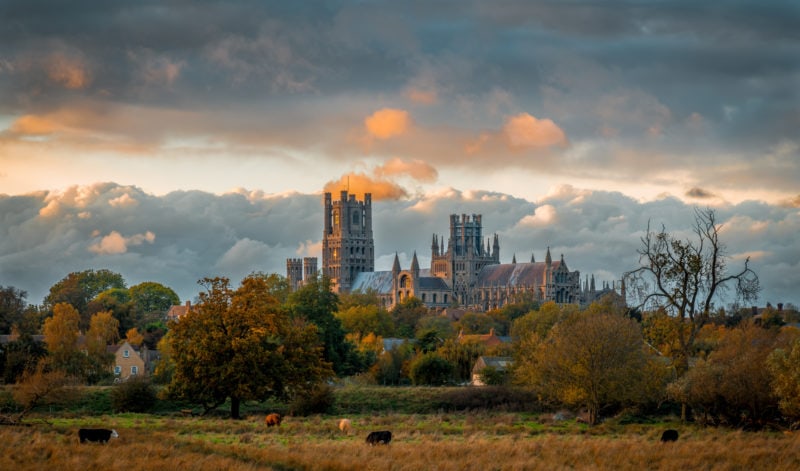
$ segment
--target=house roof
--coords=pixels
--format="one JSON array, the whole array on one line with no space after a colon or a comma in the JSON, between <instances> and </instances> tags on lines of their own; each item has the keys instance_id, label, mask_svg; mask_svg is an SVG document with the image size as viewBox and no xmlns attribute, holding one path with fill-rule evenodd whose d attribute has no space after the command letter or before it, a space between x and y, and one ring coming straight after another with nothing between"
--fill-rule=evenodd
<instances>
[{"instance_id":1,"label":"house roof","mask_svg":"<svg viewBox=\"0 0 800 471\"><path fill-rule=\"evenodd\" d=\"M4 345L18 340L20 336L18 335L9 335L5 334L0 336L0 345ZM31 338L36 342L44 342L44 335L32 335Z\"/></svg>"},{"instance_id":2,"label":"house roof","mask_svg":"<svg viewBox=\"0 0 800 471\"><path fill-rule=\"evenodd\" d=\"M185 304L181 305L175 305L171 306L167 313L167 319L177 319L189 313L191 309L191 304L189 300Z\"/></svg>"},{"instance_id":3,"label":"house roof","mask_svg":"<svg viewBox=\"0 0 800 471\"><path fill-rule=\"evenodd\" d=\"M535 262L531 263L497 264L484 266L479 273L476 286L507 286L511 287L538 286L543 284L547 267L546 262ZM558 268L562 262L556 261L551 264L552 269Z\"/></svg>"},{"instance_id":4,"label":"house roof","mask_svg":"<svg viewBox=\"0 0 800 471\"><path fill-rule=\"evenodd\" d=\"M513 357L506 357L482 356L483 362L486 367L492 367L500 370L504 370L508 368L513 362Z\"/></svg>"}]
</instances>

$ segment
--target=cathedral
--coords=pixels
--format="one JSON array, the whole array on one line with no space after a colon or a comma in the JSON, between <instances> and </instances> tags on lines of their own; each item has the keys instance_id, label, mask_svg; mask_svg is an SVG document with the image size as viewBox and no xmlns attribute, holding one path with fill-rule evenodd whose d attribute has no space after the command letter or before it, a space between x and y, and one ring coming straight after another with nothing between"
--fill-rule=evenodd
<instances>
[{"instance_id":1,"label":"cathedral","mask_svg":"<svg viewBox=\"0 0 800 471\"><path fill-rule=\"evenodd\" d=\"M448 239L433 234L431 241L431 263L428 269L421 269L415 251L409 268L403 270L396 253L392 271L374 271L374 249L371 194L365 193L363 202L342 190L339 200L333 200L331 193L324 193L324 217L322 247L322 275L330 278L332 286L335 292L372 291L378 295L384 307L388 309L412 296L421 300L430 309L441 309L454 306L477 311L495 309L522 299L529 299L586 305L613 289L607 286L600 290L595 289L594 278L586 279L582 288L579 271L569 271L563 255L554 262L548 247L544 261L537 263L532 255L529 262L517 263L516 257L509 263L500 263L500 242L496 233L484 241L481 215L450 215ZM287 278L294 289L301 285L304 278L317 273L317 259L309 257L304 259L287 259Z\"/></svg>"}]
</instances>

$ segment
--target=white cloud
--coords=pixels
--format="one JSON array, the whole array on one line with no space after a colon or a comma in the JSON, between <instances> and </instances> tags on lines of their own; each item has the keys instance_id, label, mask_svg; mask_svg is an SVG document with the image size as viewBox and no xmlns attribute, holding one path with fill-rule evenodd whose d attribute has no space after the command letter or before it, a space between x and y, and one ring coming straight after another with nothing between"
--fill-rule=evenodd
<instances>
[{"instance_id":1,"label":"white cloud","mask_svg":"<svg viewBox=\"0 0 800 471\"><path fill-rule=\"evenodd\" d=\"M155 234L150 231L142 234L138 234L128 237L124 237L117 231L113 231L102 238L97 242L89 246L89 251L98 254L121 254L127 252L129 246L138 246L145 242L153 244L155 240Z\"/></svg>"}]
</instances>

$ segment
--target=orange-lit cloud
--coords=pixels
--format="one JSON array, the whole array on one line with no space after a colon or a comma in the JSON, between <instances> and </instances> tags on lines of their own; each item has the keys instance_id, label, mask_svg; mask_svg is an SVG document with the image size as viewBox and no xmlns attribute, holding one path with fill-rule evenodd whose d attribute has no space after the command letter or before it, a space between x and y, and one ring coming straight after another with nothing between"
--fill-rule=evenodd
<instances>
[{"instance_id":1,"label":"orange-lit cloud","mask_svg":"<svg viewBox=\"0 0 800 471\"><path fill-rule=\"evenodd\" d=\"M68 89L82 89L87 87L91 81L86 65L82 60L76 58L68 57L60 53L54 53L47 58L45 64L45 69L50 80L59 84Z\"/></svg>"},{"instance_id":2,"label":"orange-lit cloud","mask_svg":"<svg viewBox=\"0 0 800 471\"><path fill-rule=\"evenodd\" d=\"M24 115L13 122L10 128L10 132L17 134L39 136L51 134L59 130L62 127L49 118L35 115Z\"/></svg>"},{"instance_id":3,"label":"orange-lit cloud","mask_svg":"<svg viewBox=\"0 0 800 471\"><path fill-rule=\"evenodd\" d=\"M435 182L438 177L438 172L433 166L421 160L406 161L399 158L393 158L381 166L377 167L374 171L375 175L379 177L400 176L404 175L409 176L419 181L426 182Z\"/></svg>"},{"instance_id":4,"label":"orange-lit cloud","mask_svg":"<svg viewBox=\"0 0 800 471\"><path fill-rule=\"evenodd\" d=\"M384 108L375 112L364 120L365 126L370 136L380 139L387 139L405 134L410 126L411 120L408 112L404 110L387 108Z\"/></svg>"},{"instance_id":5,"label":"orange-lit cloud","mask_svg":"<svg viewBox=\"0 0 800 471\"><path fill-rule=\"evenodd\" d=\"M337 196L339 191L349 190L349 193L359 195L365 193L371 193L373 200L395 200L407 197L409 193L399 185L395 183L380 177L371 177L363 173L350 173L344 175L337 180L326 183L324 187L324 192L330 192Z\"/></svg>"},{"instance_id":6,"label":"orange-lit cloud","mask_svg":"<svg viewBox=\"0 0 800 471\"><path fill-rule=\"evenodd\" d=\"M428 105L434 104L438 102L438 92L434 89L414 87L410 87L406 89L405 94L408 99L417 104Z\"/></svg>"},{"instance_id":7,"label":"orange-lit cloud","mask_svg":"<svg viewBox=\"0 0 800 471\"><path fill-rule=\"evenodd\" d=\"M152 244L155 240L155 234L151 231L141 234L136 234L130 237L125 237L116 231L111 231L108 235L101 238L101 240L89 246L89 250L94 253L101 254L119 254L127 252L128 246L132 246L140 245L145 242Z\"/></svg>"},{"instance_id":8,"label":"orange-lit cloud","mask_svg":"<svg viewBox=\"0 0 800 471\"><path fill-rule=\"evenodd\" d=\"M542 148L556 146L565 146L567 142L565 133L550 119L539 119L527 113L521 113L506 120L503 131L507 139L508 144L513 148Z\"/></svg>"}]
</instances>

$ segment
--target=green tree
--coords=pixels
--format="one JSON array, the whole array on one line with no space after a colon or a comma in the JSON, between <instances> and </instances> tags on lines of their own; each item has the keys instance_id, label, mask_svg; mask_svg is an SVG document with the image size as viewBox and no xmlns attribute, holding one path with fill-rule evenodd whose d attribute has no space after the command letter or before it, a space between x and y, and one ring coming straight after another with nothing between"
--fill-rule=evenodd
<instances>
[{"instance_id":1,"label":"green tree","mask_svg":"<svg viewBox=\"0 0 800 471\"><path fill-rule=\"evenodd\" d=\"M346 334L341 322L334 314L338 309L338 295L332 291L330 280L326 277L315 277L305 281L303 286L289 295L287 303L289 310L293 316L307 320L316 326L324 347L323 359L332 364L335 372L339 375L351 375L360 371L364 368L363 361L353 344L346 339Z\"/></svg>"},{"instance_id":2,"label":"green tree","mask_svg":"<svg viewBox=\"0 0 800 471\"><path fill-rule=\"evenodd\" d=\"M208 411L220 406L229 398L231 403L231 418L238 418L242 400L264 400L271 397L286 398L301 394L333 375L330 364L324 361L316 327L302 318L288 316L272 293L266 279L261 276L249 276L243 280L239 288L233 291L226 277L200 280L206 291L199 294L200 301L191 312L173 324L168 336L170 345L169 349L174 371L169 390L170 396L200 404Z\"/></svg>"},{"instance_id":3,"label":"green tree","mask_svg":"<svg viewBox=\"0 0 800 471\"><path fill-rule=\"evenodd\" d=\"M27 293L11 286L4 287L0 285L0 334L10 334L13 326L18 325L22 322L25 311Z\"/></svg>"},{"instance_id":4,"label":"green tree","mask_svg":"<svg viewBox=\"0 0 800 471\"><path fill-rule=\"evenodd\" d=\"M474 341L461 341L457 339L447 339L442 346L437 352L444 358L453 365L454 369L453 373L456 380L460 382L467 382L471 380L471 373L473 366L479 357L486 353L486 348L484 344Z\"/></svg>"},{"instance_id":5,"label":"green tree","mask_svg":"<svg viewBox=\"0 0 800 471\"><path fill-rule=\"evenodd\" d=\"M602 409L608 405L635 403L649 399L653 379L660 384L665 378L649 377L659 370L646 353L641 330L635 321L617 314L579 312L569 316L550 330L545 341L538 343L533 357L518 357L521 369L527 373L526 377L534 380L533 386L544 396L571 406L584 406L589 410L589 424L595 424Z\"/></svg>"},{"instance_id":6,"label":"green tree","mask_svg":"<svg viewBox=\"0 0 800 471\"><path fill-rule=\"evenodd\" d=\"M428 310L420 299L413 297L409 297L394 306L390 312L395 324L395 334L400 337L407 338L413 338L419 321L428 314Z\"/></svg>"},{"instance_id":7,"label":"green tree","mask_svg":"<svg viewBox=\"0 0 800 471\"><path fill-rule=\"evenodd\" d=\"M452 364L440 355L434 352L429 352L417 356L410 364L410 379L414 385L420 385L441 386L452 382L454 368Z\"/></svg>"},{"instance_id":8,"label":"green tree","mask_svg":"<svg viewBox=\"0 0 800 471\"><path fill-rule=\"evenodd\" d=\"M335 315L340 321L343 327L347 332L356 334L359 338L371 333L385 337L391 337L394 332L394 324L392 319L388 312L376 305L352 305L350 307L337 311Z\"/></svg>"},{"instance_id":9,"label":"green tree","mask_svg":"<svg viewBox=\"0 0 800 471\"><path fill-rule=\"evenodd\" d=\"M172 289L157 282L144 282L128 288L130 299L137 322L136 327L143 327L149 322L163 318L171 306L180 304L180 298Z\"/></svg>"},{"instance_id":10,"label":"green tree","mask_svg":"<svg viewBox=\"0 0 800 471\"><path fill-rule=\"evenodd\" d=\"M35 369L40 361L47 356L47 350L43 342L37 341L29 334L23 333L14 340L9 342L0 349L0 367L2 367L2 376L5 383L10 384L16 383L25 373L32 373Z\"/></svg>"},{"instance_id":11,"label":"green tree","mask_svg":"<svg viewBox=\"0 0 800 471\"><path fill-rule=\"evenodd\" d=\"M112 288L126 288L122 275L105 269L100 270L87 270L80 272L72 272L51 287L48 294L44 299L45 309L52 310L57 303L67 303L71 305L82 315L81 328L88 328L89 315L85 313L89 302L102 292Z\"/></svg>"},{"instance_id":12,"label":"green tree","mask_svg":"<svg viewBox=\"0 0 800 471\"><path fill-rule=\"evenodd\" d=\"M122 338L127 330L136 326L138 322L130 296L129 290L124 288L111 288L100 293L88 303L85 312L81 317L92 316L100 312L110 312L114 318L118 320L118 336Z\"/></svg>"}]
</instances>

